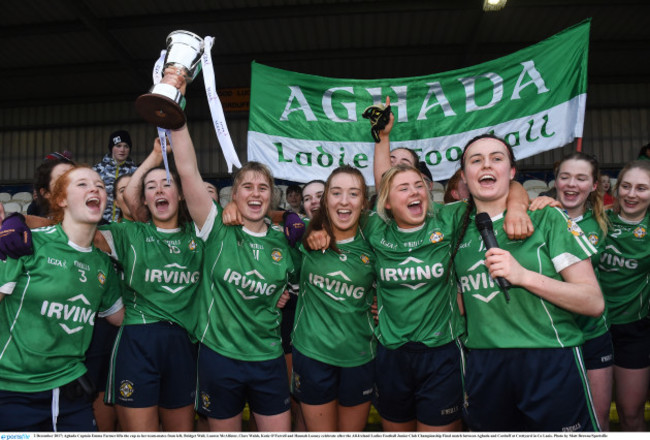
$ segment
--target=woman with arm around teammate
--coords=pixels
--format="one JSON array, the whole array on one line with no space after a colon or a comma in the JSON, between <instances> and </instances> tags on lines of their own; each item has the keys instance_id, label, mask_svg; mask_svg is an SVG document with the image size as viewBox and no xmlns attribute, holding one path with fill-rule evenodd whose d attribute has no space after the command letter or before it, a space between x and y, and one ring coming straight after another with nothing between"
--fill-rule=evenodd
<instances>
[{"instance_id":1,"label":"woman with arm around teammate","mask_svg":"<svg viewBox=\"0 0 650 440\"><path fill-rule=\"evenodd\" d=\"M119 325L122 319L123 311L118 279L108 257L92 246L92 241L106 203L106 193L100 176L89 167L72 166L54 184L49 197L50 213L58 224L33 231L34 254L16 260L10 259L0 264L0 390L0 431L96 431L92 408L94 390L86 375L84 356L92 336L95 313L106 317L113 325Z\"/></svg>"},{"instance_id":2,"label":"woman with arm around teammate","mask_svg":"<svg viewBox=\"0 0 650 440\"><path fill-rule=\"evenodd\" d=\"M346 165L333 170L325 185L320 208L311 220L315 227L326 230L330 236L330 247L323 252L303 250L299 296L293 334L293 363L292 386L294 395L300 402L308 431L362 431L366 425L374 383L374 360L376 352L373 317L370 308L372 304L375 290L374 254L359 229L359 221L367 206L367 190L363 176L358 169Z\"/></svg>"},{"instance_id":3,"label":"woman with arm around teammate","mask_svg":"<svg viewBox=\"0 0 650 440\"><path fill-rule=\"evenodd\" d=\"M584 342L582 332L574 320L575 313L597 317L604 311L604 301L589 259L595 250L579 228L558 209L550 208L530 213L536 231L526 240L509 240L500 231L510 185L515 173L514 157L511 148L502 140L491 135L484 135L473 139L467 145L461 158L462 175L471 195L454 251L453 261L459 281L466 314L467 330L464 341L468 351L465 378L465 404L466 420L470 429L480 431L597 431L599 426L589 396L586 376L579 346ZM492 220L499 248L486 249L474 221L475 213L486 213ZM495 281L499 276L510 282L509 300Z\"/></svg>"},{"instance_id":4,"label":"woman with arm around teammate","mask_svg":"<svg viewBox=\"0 0 650 440\"><path fill-rule=\"evenodd\" d=\"M634 161L627 164L619 174L616 187L619 208L619 212L608 211L611 226L599 264L599 278L607 304L614 348L614 366L615 400L623 431L647 431L644 419L644 406L650 381L650 321L648 317L650 297L650 239L647 234L650 223L648 208L650 204L650 161Z\"/></svg>"},{"instance_id":5,"label":"woman with arm around teammate","mask_svg":"<svg viewBox=\"0 0 650 440\"><path fill-rule=\"evenodd\" d=\"M289 248L283 233L265 222L273 191L273 179L267 167L257 162L250 162L240 169L234 177L232 198L243 218L243 226L225 226L216 203L212 201L201 180L195 153L188 129L184 127L172 132L172 141L189 209L201 240L205 242L204 280L199 291L196 335L200 342L198 361L198 411L207 416L211 431L241 431L241 413L247 400L260 431L290 431L290 403L288 379L281 341L280 328L281 314L276 305L285 288L289 276L294 270Z\"/></svg>"}]
</instances>

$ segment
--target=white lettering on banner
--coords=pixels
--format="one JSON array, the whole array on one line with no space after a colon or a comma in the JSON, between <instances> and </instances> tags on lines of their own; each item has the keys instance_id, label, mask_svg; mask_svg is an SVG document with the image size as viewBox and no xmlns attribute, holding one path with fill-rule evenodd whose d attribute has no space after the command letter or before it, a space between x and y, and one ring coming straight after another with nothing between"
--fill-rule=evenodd
<instances>
[{"instance_id":1,"label":"white lettering on banner","mask_svg":"<svg viewBox=\"0 0 650 440\"><path fill-rule=\"evenodd\" d=\"M545 82L535 67L534 62L531 60L520 63L524 66L524 70L521 72L514 89L510 100L516 100L520 99L520 92L530 85L536 85L539 94L546 93L550 91L546 86ZM528 74L531 79L529 82L523 83L526 74Z\"/></svg>"},{"instance_id":2,"label":"white lettering on banner","mask_svg":"<svg viewBox=\"0 0 650 440\"><path fill-rule=\"evenodd\" d=\"M460 78L459 80L463 85L465 89L466 101L466 114L474 111L485 110L495 106L499 102L501 101L503 94L503 78L494 73L487 73L476 77ZM493 88L492 98L490 102L484 105L479 106L475 100L475 83L478 78L486 78L491 81L494 87Z\"/></svg>"},{"instance_id":3,"label":"white lettering on banner","mask_svg":"<svg viewBox=\"0 0 650 440\"><path fill-rule=\"evenodd\" d=\"M347 110L347 118L344 119L340 118L336 115L332 106L332 97L335 92L340 91L348 92L353 95L354 91L352 87L340 87L338 88L333 88L328 90L323 94L322 103L323 110L330 120L337 122L353 122L357 121L356 114L356 103L352 102L346 102L342 103L343 107Z\"/></svg>"},{"instance_id":4,"label":"white lettering on banner","mask_svg":"<svg viewBox=\"0 0 650 440\"><path fill-rule=\"evenodd\" d=\"M475 111L486 110L493 107L503 99L504 81L501 76L493 72L487 72L476 76L457 79L463 84L465 92L465 108L467 113ZM353 86L346 87L335 87L325 90L323 94L321 104L323 112L328 119L334 122L357 122L357 109L355 99L366 99L355 95ZM440 81L425 84L430 88L421 105L417 120L427 120L426 113L439 105L445 117L457 116L445 94ZM522 90L531 85L536 87L538 95L550 92L532 60L520 63L523 68L513 88L513 93L509 100L518 100ZM296 85L288 85L290 93L287 102L279 120L288 123L290 114L294 112L301 112L306 121L319 121L311 107L300 86ZM390 105L397 105L396 123L408 122L407 107L407 86L401 85L392 85L388 87L397 93L397 102ZM492 82L492 97L489 103L482 105L478 105L475 100L475 83L482 77ZM346 110L347 114L345 118L338 117L334 109L333 98L336 92L341 96L352 95L350 100L341 99L337 102ZM366 88L365 90L373 99L374 104L381 102L381 88ZM429 104L431 96L435 96L437 102ZM532 78L527 82L523 82L526 77ZM294 106L295 101L299 106Z\"/></svg>"},{"instance_id":5,"label":"white lettering on banner","mask_svg":"<svg viewBox=\"0 0 650 440\"><path fill-rule=\"evenodd\" d=\"M317 121L316 117L309 105L302 91L299 86L289 86L291 93L284 111L280 117L280 121L288 121L288 115L294 112L298 111L302 111L307 121ZM295 100L299 103L299 107L291 108L294 100Z\"/></svg>"},{"instance_id":6,"label":"white lettering on banner","mask_svg":"<svg viewBox=\"0 0 650 440\"><path fill-rule=\"evenodd\" d=\"M391 141L391 148L405 147L416 151L420 159L426 162L435 180L443 180L450 177L456 171L463 146L472 138L478 135L491 132L506 139L513 147L516 158L520 159L570 143L577 136L582 136L583 115L578 109L584 109L586 102L586 95L580 95L572 99L539 113L523 117L492 126L446 136L408 141ZM359 168L368 184L374 184L374 177L372 171L372 157L374 145L369 142L337 142L296 139L249 131L248 138L248 159L271 165L274 176L300 182L305 182L315 179L326 179L334 168L347 164ZM532 83L539 87L543 85Z\"/></svg>"}]
</instances>

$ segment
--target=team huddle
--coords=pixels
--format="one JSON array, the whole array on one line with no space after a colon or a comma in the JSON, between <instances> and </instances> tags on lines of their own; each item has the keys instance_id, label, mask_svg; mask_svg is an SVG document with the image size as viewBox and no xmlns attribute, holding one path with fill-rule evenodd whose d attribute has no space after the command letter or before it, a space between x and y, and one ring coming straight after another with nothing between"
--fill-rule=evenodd
<instances>
[{"instance_id":1,"label":"team huddle","mask_svg":"<svg viewBox=\"0 0 650 440\"><path fill-rule=\"evenodd\" d=\"M644 430L643 409L650 383L649 250L650 161L632 161L618 174L616 210L606 210L598 192L599 168L594 158L578 152L563 159L556 169L557 202L546 196L529 203L527 192L514 179L516 168L511 146L494 135L482 135L467 142L460 160L460 177L469 195L464 200L439 206L431 201L426 179L413 161L390 152L392 114L375 139L374 175L379 194L372 204L362 172L348 165L335 169L326 181L312 181L303 186L304 217L286 216L278 227L269 219L274 180L266 165L249 161L234 176L232 202L224 209L214 200L199 173L196 155L187 125L171 132L175 169L167 176L159 143L131 177L115 183L115 198L124 220L99 226L107 201L106 186L95 170L70 163L48 192L49 224L33 229L28 253L12 256L15 243L25 244L26 225L14 216L2 222L0 248L11 257L0 263L0 431L94 431L100 421L100 406L112 408L122 431L193 431L198 423L213 431L239 431L246 403L259 431L291 431L293 423L310 431L363 431L372 403L380 414L384 431L607 431L613 381L623 430ZM489 217L496 246L488 244L476 222L479 212Z\"/></svg>"}]
</instances>

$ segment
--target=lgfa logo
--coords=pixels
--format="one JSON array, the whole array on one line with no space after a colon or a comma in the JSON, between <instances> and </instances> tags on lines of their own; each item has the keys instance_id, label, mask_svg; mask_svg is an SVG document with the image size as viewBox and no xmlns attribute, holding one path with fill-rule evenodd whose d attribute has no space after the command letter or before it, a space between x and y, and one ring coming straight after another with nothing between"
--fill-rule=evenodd
<instances>
[{"instance_id":1,"label":"lgfa logo","mask_svg":"<svg viewBox=\"0 0 650 440\"><path fill-rule=\"evenodd\" d=\"M430 236L430 242L435 244L436 243L440 242L444 239L444 235L443 233L439 231L434 231Z\"/></svg>"},{"instance_id":2,"label":"lgfa logo","mask_svg":"<svg viewBox=\"0 0 650 440\"><path fill-rule=\"evenodd\" d=\"M569 219L567 222L567 227L569 232L575 236L578 237L583 235L583 233L578 224Z\"/></svg>"},{"instance_id":3,"label":"lgfa logo","mask_svg":"<svg viewBox=\"0 0 650 440\"><path fill-rule=\"evenodd\" d=\"M282 260L283 256L281 250L277 249L274 249L271 254L271 258L276 262L280 262Z\"/></svg>"},{"instance_id":4,"label":"lgfa logo","mask_svg":"<svg viewBox=\"0 0 650 440\"><path fill-rule=\"evenodd\" d=\"M598 235L594 234L590 234L588 237L589 242L593 245L595 246L598 244L599 240L599 239Z\"/></svg>"},{"instance_id":5,"label":"lgfa logo","mask_svg":"<svg viewBox=\"0 0 650 440\"><path fill-rule=\"evenodd\" d=\"M646 229L641 226L638 226L633 232L634 236L637 238L641 238L645 237L646 233Z\"/></svg>"},{"instance_id":6,"label":"lgfa logo","mask_svg":"<svg viewBox=\"0 0 650 440\"><path fill-rule=\"evenodd\" d=\"M101 271L99 271L97 276L98 280L101 285L104 285L106 281L106 275Z\"/></svg>"},{"instance_id":7,"label":"lgfa logo","mask_svg":"<svg viewBox=\"0 0 650 440\"><path fill-rule=\"evenodd\" d=\"M197 246L195 240L192 239L189 244L189 250L193 251L195 250Z\"/></svg>"}]
</instances>

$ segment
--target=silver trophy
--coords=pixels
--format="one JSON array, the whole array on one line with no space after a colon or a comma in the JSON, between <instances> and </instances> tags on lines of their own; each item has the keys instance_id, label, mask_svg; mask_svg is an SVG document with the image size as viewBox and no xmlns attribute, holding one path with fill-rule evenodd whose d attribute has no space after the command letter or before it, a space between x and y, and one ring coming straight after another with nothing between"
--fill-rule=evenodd
<instances>
[{"instance_id":1,"label":"silver trophy","mask_svg":"<svg viewBox=\"0 0 650 440\"><path fill-rule=\"evenodd\" d=\"M137 98L135 105L137 111L143 119L162 128L177 129L183 126L186 121L184 110L186 103L185 97L181 91L171 84L160 83L152 86L147 94L143 94ZM180 30L169 33L166 41L167 51L164 61L162 76L174 74L182 77L187 85L191 83L201 70L201 59L204 48L203 39L192 32ZM174 72L170 72L173 68Z\"/></svg>"}]
</instances>

